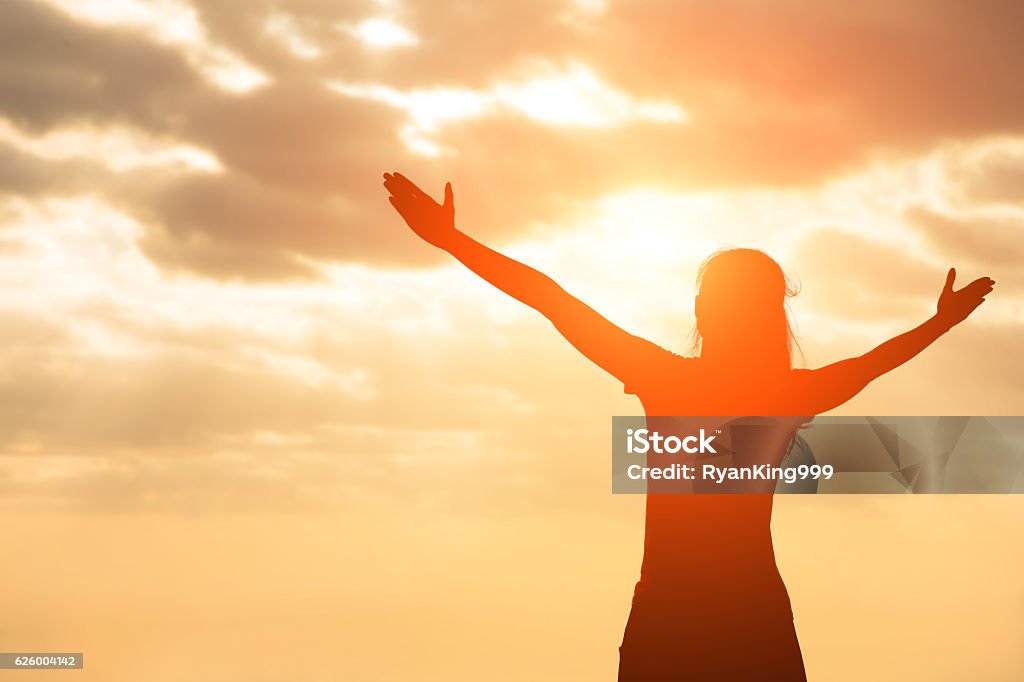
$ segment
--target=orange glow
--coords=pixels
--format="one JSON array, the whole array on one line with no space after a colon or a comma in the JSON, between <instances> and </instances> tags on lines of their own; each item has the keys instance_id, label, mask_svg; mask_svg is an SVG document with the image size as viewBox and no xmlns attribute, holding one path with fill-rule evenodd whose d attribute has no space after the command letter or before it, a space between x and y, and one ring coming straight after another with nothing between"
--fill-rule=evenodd
<instances>
[{"instance_id":1,"label":"orange glow","mask_svg":"<svg viewBox=\"0 0 1024 682\"><path fill-rule=\"evenodd\" d=\"M983 3L513 2L234 3L215 0L42 0L4 4L0 31L0 315L3 319L0 478L4 650L85 649L84 682L263 679L440 680L612 680L642 551L644 500L608 494L607 418L644 409L621 383L585 361L540 314L496 290L408 231L380 186L380 174L398 169L438 201L451 180L459 229L481 243L538 269L624 330L686 356L691 350L698 266L721 248L750 247L767 253L801 289L788 303L799 344L794 366L815 368L858 355L930 318L949 266L957 267L957 287L989 275L1000 285L967 323L839 408L850 414L1023 414L1024 379L1024 127L1016 94L1022 63L1017 10ZM880 498L776 499L772 529L810 679L837 680L1019 679L1022 587L1024 507L1015 497Z\"/></svg>"}]
</instances>

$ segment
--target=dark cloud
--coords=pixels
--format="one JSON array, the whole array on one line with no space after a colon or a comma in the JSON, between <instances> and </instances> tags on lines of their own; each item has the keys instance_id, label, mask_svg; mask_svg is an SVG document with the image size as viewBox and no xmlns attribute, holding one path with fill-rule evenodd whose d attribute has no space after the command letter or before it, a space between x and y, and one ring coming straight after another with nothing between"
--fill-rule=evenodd
<instances>
[{"instance_id":1,"label":"dark cloud","mask_svg":"<svg viewBox=\"0 0 1024 682\"><path fill-rule=\"evenodd\" d=\"M3 20L0 24L0 114L30 131L42 132L55 126L98 121L108 124L129 124L163 132L195 98L216 96L203 82L179 52L155 45L133 32L106 28L96 28L76 23L59 12L36 3L15 0L3 4Z\"/></svg>"},{"instance_id":2,"label":"dark cloud","mask_svg":"<svg viewBox=\"0 0 1024 682\"><path fill-rule=\"evenodd\" d=\"M21 197L31 199L60 196L64 197L96 194L98 188L104 188L113 196L120 181L117 173L113 172L101 160L72 158L61 160L40 158L0 142L0 198ZM167 172L165 170L151 171L141 170L139 174Z\"/></svg>"},{"instance_id":3,"label":"dark cloud","mask_svg":"<svg viewBox=\"0 0 1024 682\"><path fill-rule=\"evenodd\" d=\"M805 140L831 141L828 151L834 165L857 160L876 146L918 150L940 139L998 132L1020 132L1024 126L1024 88L1016 76L1024 62L1019 46L1024 7L1010 0L972 3L945 1L822 3L800 0L765 3L734 1L711 3L659 1L611 4L611 13L599 32L601 47L591 53L602 70L638 89L666 89L694 107L697 121L712 128L736 129L755 148L764 137L780 136L791 145L790 163L821 149Z\"/></svg>"},{"instance_id":4,"label":"dark cloud","mask_svg":"<svg viewBox=\"0 0 1024 682\"><path fill-rule=\"evenodd\" d=\"M17 195L29 197L55 189L61 192L74 193L84 188L88 189L88 171L95 168L99 164L53 163L21 152L11 147L0 144L0 195Z\"/></svg>"}]
</instances>

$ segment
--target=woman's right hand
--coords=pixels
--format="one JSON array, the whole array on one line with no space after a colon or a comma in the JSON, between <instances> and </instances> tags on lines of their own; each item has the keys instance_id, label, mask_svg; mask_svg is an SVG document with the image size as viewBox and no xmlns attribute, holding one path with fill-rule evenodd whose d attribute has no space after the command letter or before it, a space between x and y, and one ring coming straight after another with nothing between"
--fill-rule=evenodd
<instances>
[{"instance_id":1,"label":"woman's right hand","mask_svg":"<svg viewBox=\"0 0 1024 682\"><path fill-rule=\"evenodd\" d=\"M963 321L985 300L985 296L993 290L995 281L987 277L977 279L961 289L954 291L953 286L956 274L955 268L950 268L943 289L938 300L936 317L943 322L946 327L951 327Z\"/></svg>"},{"instance_id":2,"label":"woman's right hand","mask_svg":"<svg viewBox=\"0 0 1024 682\"><path fill-rule=\"evenodd\" d=\"M454 203L451 182L445 184L444 204L439 204L404 176L397 172L384 174L384 186L390 193L389 200L411 229L423 240L443 249L457 233L454 223Z\"/></svg>"}]
</instances>

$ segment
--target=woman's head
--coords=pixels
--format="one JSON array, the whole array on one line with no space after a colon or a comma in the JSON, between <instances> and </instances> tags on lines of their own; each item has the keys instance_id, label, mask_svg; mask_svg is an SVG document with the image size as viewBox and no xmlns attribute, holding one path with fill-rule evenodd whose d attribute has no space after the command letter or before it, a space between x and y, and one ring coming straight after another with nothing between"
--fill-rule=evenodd
<instances>
[{"instance_id":1,"label":"woman's head","mask_svg":"<svg viewBox=\"0 0 1024 682\"><path fill-rule=\"evenodd\" d=\"M795 341L787 314L786 299L797 293L776 261L760 250L740 248L717 252L705 260L698 271L695 310L697 322L694 338L695 349L705 358L724 361L736 366L756 366L763 369L787 369L791 367L791 354Z\"/></svg>"}]
</instances>

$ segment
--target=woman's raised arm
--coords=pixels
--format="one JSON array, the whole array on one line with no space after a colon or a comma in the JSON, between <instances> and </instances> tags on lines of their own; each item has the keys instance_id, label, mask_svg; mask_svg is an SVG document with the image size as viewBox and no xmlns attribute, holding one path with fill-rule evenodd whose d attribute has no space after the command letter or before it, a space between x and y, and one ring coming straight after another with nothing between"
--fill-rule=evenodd
<instances>
[{"instance_id":1,"label":"woman's raised arm","mask_svg":"<svg viewBox=\"0 0 1024 682\"><path fill-rule=\"evenodd\" d=\"M391 194L389 200L411 229L425 241L448 252L475 273L502 291L543 314L567 340L590 360L624 382L630 379L637 366L654 355L672 355L655 344L622 330L584 303L568 293L549 277L537 270L508 257L480 243L456 229L454 222L454 202L450 183L446 184L443 204L439 204L405 177L397 173L385 173L384 186Z\"/></svg>"},{"instance_id":2,"label":"woman's raised arm","mask_svg":"<svg viewBox=\"0 0 1024 682\"><path fill-rule=\"evenodd\" d=\"M834 363L821 368L801 373L807 384L802 388L812 400L818 413L832 409L844 403L865 388L871 381L903 364L921 352L954 326L964 320L985 300L985 296L993 290L995 281L986 277L975 280L962 289L954 291L955 269L950 268L938 301L936 314L921 325L889 340L863 355Z\"/></svg>"}]
</instances>

